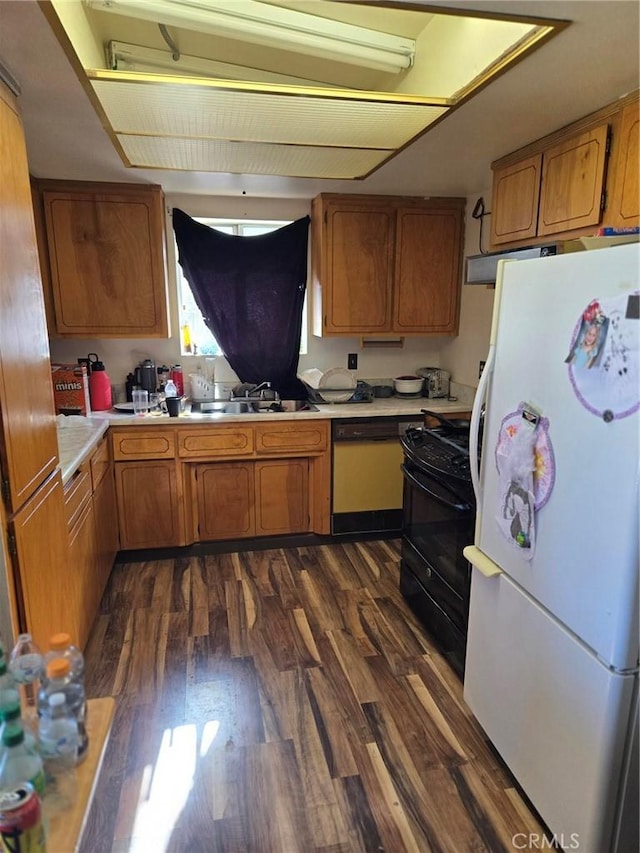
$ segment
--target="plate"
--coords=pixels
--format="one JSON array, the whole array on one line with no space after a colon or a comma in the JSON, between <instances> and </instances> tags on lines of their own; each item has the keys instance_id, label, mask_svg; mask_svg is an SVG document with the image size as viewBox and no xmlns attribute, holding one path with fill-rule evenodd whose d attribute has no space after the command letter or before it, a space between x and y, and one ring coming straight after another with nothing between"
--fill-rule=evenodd
<instances>
[{"instance_id":1,"label":"plate","mask_svg":"<svg viewBox=\"0 0 640 853\"><path fill-rule=\"evenodd\" d=\"M133 413L133 402L123 402L121 403L117 403L113 404L113 409L117 411L122 412Z\"/></svg>"},{"instance_id":2,"label":"plate","mask_svg":"<svg viewBox=\"0 0 640 853\"><path fill-rule=\"evenodd\" d=\"M333 368L324 372L318 383L318 387L321 391L322 398L327 402L332 402L336 403L343 402L350 400L356 387L356 378L352 372L343 368ZM337 390L325 391L324 388L337 389L350 389L344 392Z\"/></svg>"}]
</instances>

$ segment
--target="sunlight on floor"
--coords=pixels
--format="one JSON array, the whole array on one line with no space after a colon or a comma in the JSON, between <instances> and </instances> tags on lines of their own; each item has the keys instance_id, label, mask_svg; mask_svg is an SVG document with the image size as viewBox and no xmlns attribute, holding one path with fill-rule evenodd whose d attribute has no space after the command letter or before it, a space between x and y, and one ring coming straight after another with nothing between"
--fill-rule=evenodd
<instances>
[{"instance_id":1,"label":"sunlight on floor","mask_svg":"<svg viewBox=\"0 0 640 853\"><path fill-rule=\"evenodd\" d=\"M206 756L215 739L220 727L220 722L216 720L206 722L202 730L198 749L198 728L195 723L164 730L155 766L150 764L144 768L129 849L130 853L148 853L152 848L155 853L162 853L168 848L172 835L179 830L181 814L192 790L198 760Z\"/></svg>"}]
</instances>

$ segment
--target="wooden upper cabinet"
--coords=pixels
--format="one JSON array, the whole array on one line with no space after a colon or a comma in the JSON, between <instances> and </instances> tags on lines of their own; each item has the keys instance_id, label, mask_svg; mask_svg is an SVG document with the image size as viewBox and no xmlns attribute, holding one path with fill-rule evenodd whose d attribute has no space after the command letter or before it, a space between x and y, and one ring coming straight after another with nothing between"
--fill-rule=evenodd
<instances>
[{"instance_id":1,"label":"wooden upper cabinet","mask_svg":"<svg viewBox=\"0 0 640 853\"><path fill-rule=\"evenodd\" d=\"M457 206L449 208L400 207L397 211L395 268L393 296L393 314L392 331L402 334L456 334L458 325L464 207Z\"/></svg>"},{"instance_id":2,"label":"wooden upper cabinet","mask_svg":"<svg viewBox=\"0 0 640 853\"><path fill-rule=\"evenodd\" d=\"M640 225L640 189L639 185L640 165L640 100L635 100L623 109L618 131L614 134L612 154L615 158L615 176L608 200L606 212L606 224L616 227L630 227Z\"/></svg>"},{"instance_id":3,"label":"wooden upper cabinet","mask_svg":"<svg viewBox=\"0 0 640 853\"><path fill-rule=\"evenodd\" d=\"M8 513L15 512L35 491L56 468L59 459L48 341L26 152L22 124L14 97L0 81L0 138L3 142L0 160L0 381L0 462L3 491Z\"/></svg>"},{"instance_id":4,"label":"wooden upper cabinet","mask_svg":"<svg viewBox=\"0 0 640 853\"><path fill-rule=\"evenodd\" d=\"M55 325L51 333L66 337L168 337L167 293L165 267L165 236L163 194L160 187L129 184L94 184L39 181L46 232L46 241Z\"/></svg>"},{"instance_id":5,"label":"wooden upper cabinet","mask_svg":"<svg viewBox=\"0 0 640 853\"><path fill-rule=\"evenodd\" d=\"M312 206L312 254L313 330L316 335L454 334L457 330L464 208L464 199L421 199L373 196L346 196L325 194L314 199Z\"/></svg>"},{"instance_id":6,"label":"wooden upper cabinet","mask_svg":"<svg viewBox=\"0 0 640 853\"><path fill-rule=\"evenodd\" d=\"M598 226L601 220L609 127L607 123L603 124L560 143L546 150L543 155L542 183L538 227L538 236L544 236L591 226Z\"/></svg>"},{"instance_id":7,"label":"wooden upper cabinet","mask_svg":"<svg viewBox=\"0 0 640 853\"><path fill-rule=\"evenodd\" d=\"M390 286L393 274L395 212L386 203L349 197L327 200L319 197L314 200L312 208L312 239L314 246L314 289L318 285L323 293L315 305L322 311L317 318L320 329L316 334L352 334L354 330L369 333L384 332L390 329L392 304Z\"/></svg>"},{"instance_id":8,"label":"wooden upper cabinet","mask_svg":"<svg viewBox=\"0 0 640 853\"><path fill-rule=\"evenodd\" d=\"M493 214L491 220L491 241L494 246L510 242L535 237L537 233L538 210L542 169L542 154L539 153L518 162L493 171Z\"/></svg>"}]
</instances>

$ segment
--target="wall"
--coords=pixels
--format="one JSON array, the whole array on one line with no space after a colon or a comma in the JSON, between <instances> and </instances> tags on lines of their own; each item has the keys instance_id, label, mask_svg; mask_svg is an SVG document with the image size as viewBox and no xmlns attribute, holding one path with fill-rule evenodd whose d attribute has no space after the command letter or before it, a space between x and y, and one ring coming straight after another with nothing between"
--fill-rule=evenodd
<instances>
[{"instance_id":1,"label":"wall","mask_svg":"<svg viewBox=\"0 0 640 853\"><path fill-rule=\"evenodd\" d=\"M478 358L485 358L488 339L493 292L477 286L463 286L460 335L456 338L406 338L402 348L361 348L360 338L318 338L308 334L308 353L300 357L300 369L347 367L347 353L358 353L358 379L392 378L425 366L442 366L450 371L455 382L476 386ZM185 375L200 367L207 370L203 358L180 355L174 245L170 238L168 248L168 270L172 337L167 340L151 339L51 340L51 361L73 361L89 352L97 352L105 364L113 385L123 394L126 375L144 358L151 358L159 364L182 363ZM303 199L218 197L168 195L166 200L167 212L167 233L171 236L171 209L177 207L194 216L258 219L297 219L310 213L310 203ZM467 225L465 254L477 254L477 223L472 219ZM224 359L216 359L216 379L223 381L234 380L234 375ZM478 195L468 199L467 210L472 210ZM488 229L485 218L485 236Z\"/></svg>"}]
</instances>

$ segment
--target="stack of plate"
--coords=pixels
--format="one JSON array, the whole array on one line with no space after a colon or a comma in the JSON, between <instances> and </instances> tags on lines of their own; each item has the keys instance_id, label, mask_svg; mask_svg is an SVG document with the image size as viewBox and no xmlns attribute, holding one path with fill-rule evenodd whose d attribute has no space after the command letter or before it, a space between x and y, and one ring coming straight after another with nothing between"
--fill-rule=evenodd
<instances>
[{"instance_id":1,"label":"stack of plate","mask_svg":"<svg viewBox=\"0 0 640 853\"><path fill-rule=\"evenodd\" d=\"M315 392L314 396L325 402L332 403L346 402L350 400L356 387L357 381L354 372L341 368L332 368L327 370L311 369L301 372L298 377L311 389Z\"/></svg>"}]
</instances>

